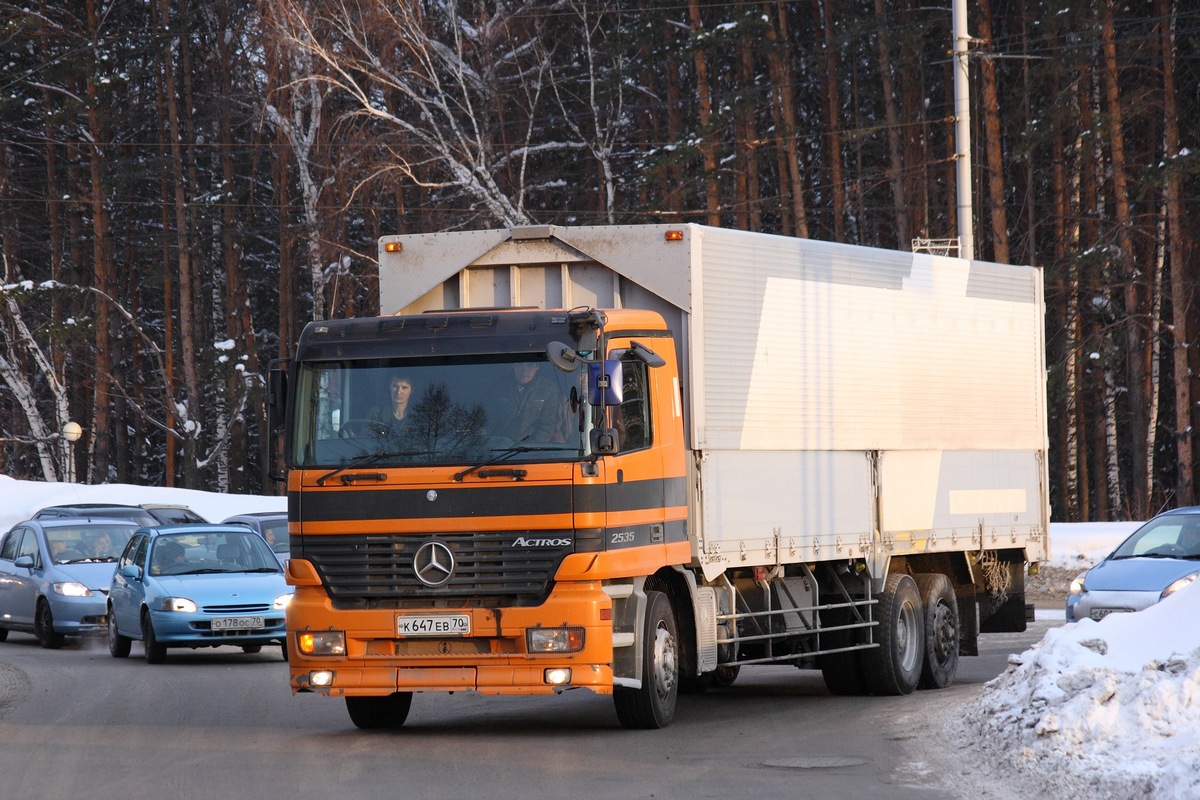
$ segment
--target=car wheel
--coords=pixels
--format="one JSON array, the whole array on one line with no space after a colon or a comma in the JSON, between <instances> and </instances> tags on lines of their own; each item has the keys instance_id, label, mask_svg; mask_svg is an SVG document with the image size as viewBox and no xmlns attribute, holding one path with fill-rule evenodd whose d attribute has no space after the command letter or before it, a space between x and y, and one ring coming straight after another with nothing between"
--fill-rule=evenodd
<instances>
[{"instance_id":1,"label":"car wheel","mask_svg":"<svg viewBox=\"0 0 1200 800\"><path fill-rule=\"evenodd\" d=\"M44 649L59 649L65 641L65 635L55 632L52 613L47 601L43 599L38 602L35 618L35 634Z\"/></svg>"},{"instance_id":2,"label":"car wheel","mask_svg":"<svg viewBox=\"0 0 1200 800\"><path fill-rule=\"evenodd\" d=\"M613 696L618 717L623 727L633 729L656 729L668 726L673 718L679 690L678 640L673 611L669 600L663 592L648 591L646 615L641 645L643 652L640 688L615 687Z\"/></svg>"},{"instance_id":3,"label":"car wheel","mask_svg":"<svg viewBox=\"0 0 1200 800\"><path fill-rule=\"evenodd\" d=\"M389 695L380 697L346 697L347 710L354 725L361 729L394 729L402 727L406 720L411 706L412 692L396 692Z\"/></svg>"},{"instance_id":4,"label":"car wheel","mask_svg":"<svg viewBox=\"0 0 1200 800\"><path fill-rule=\"evenodd\" d=\"M8 630L0 627L0 642L6 641L8 634Z\"/></svg>"},{"instance_id":5,"label":"car wheel","mask_svg":"<svg viewBox=\"0 0 1200 800\"><path fill-rule=\"evenodd\" d=\"M262 644L250 644L248 645L243 645L242 648L245 654L254 654L259 653L262 649Z\"/></svg>"},{"instance_id":6,"label":"car wheel","mask_svg":"<svg viewBox=\"0 0 1200 800\"><path fill-rule=\"evenodd\" d=\"M953 683L957 671L959 651L959 622L958 607L952 583L946 575L937 573L915 575L922 602L924 618L924 661L918 688L945 688Z\"/></svg>"},{"instance_id":7,"label":"car wheel","mask_svg":"<svg viewBox=\"0 0 1200 800\"><path fill-rule=\"evenodd\" d=\"M115 658L125 658L130 654L131 648L131 639L120 634L117 628L114 612L110 606L107 616L107 637L110 654Z\"/></svg>"},{"instance_id":8,"label":"car wheel","mask_svg":"<svg viewBox=\"0 0 1200 800\"><path fill-rule=\"evenodd\" d=\"M166 646L158 642L155 635L148 611L142 615L142 635L146 662L150 664L163 664L166 659Z\"/></svg>"}]
</instances>

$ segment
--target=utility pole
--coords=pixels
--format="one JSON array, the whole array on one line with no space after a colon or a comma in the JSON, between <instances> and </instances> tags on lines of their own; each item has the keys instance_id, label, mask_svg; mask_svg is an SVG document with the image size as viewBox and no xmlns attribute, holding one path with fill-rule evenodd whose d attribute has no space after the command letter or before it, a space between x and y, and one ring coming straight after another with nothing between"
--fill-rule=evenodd
<instances>
[{"instance_id":1,"label":"utility pole","mask_svg":"<svg viewBox=\"0 0 1200 800\"><path fill-rule=\"evenodd\" d=\"M974 259L973 211L972 206L972 172L970 146L970 130L968 48L970 38L967 32L967 9L966 0L953 0L952 19L955 64L954 73L954 104L955 108L957 209L959 244L959 256L968 259Z\"/></svg>"}]
</instances>

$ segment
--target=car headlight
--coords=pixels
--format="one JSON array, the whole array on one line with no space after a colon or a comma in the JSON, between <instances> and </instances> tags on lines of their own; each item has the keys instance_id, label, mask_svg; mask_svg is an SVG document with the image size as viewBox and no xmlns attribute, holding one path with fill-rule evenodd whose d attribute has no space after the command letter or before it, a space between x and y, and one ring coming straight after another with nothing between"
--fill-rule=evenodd
<instances>
[{"instance_id":1,"label":"car headlight","mask_svg":"<svg viewBox=\"0 0 1200 800\"><path fill-rule=\"evenodd\" d=\"M76 581L66 581L52 584L53 591L57 594L70 597L90 597L94 594L88 587Z\"/></svg>"},{"instance_id":2,"label":"car headlight","mask_svg":"<svg viewBox=\"0 0 1200 800\"><path fill-rule=\"evenodd\" d=\"M1069 588L1069 596L1077 598L1087 591L1085 583L1087 572L1083 572L1074 579L1072 581Z\"/></svg>"},{"instance_id":3,"label":"car headlight","mask_svg":"<svg viewBox=\"0 0 1200 800\"><path fill-rule=\"evenodd\" d=\"M276 610L281 610L286 609L292 599L293 595L292 593L286 593L276 597L273 603L273 608Z\"/></svg>"},{"instance_id":4,"label":"car headlight","mask_svg":"<svg viewBox=\"0 0 1200 800\"><path fill-rule=\"evenodd\" d=\"M163 597L160 606L160 610L170 612L197 613L197 607L193 601L187 598L179 597Z\"/></svg>"},{"instance_id":5,"label":"car headlight","mask_svg":"<svg viewBox=\"0 0 1200 800\"><path fill-rule=\"evenodd\" d=\"M1200 576L1200 572L1194 572L1175 581L1166 588L1160 595L1160 600L1164 599L1172 594L1196 581L1198 576Z\"/></svg>"}]
</instances>

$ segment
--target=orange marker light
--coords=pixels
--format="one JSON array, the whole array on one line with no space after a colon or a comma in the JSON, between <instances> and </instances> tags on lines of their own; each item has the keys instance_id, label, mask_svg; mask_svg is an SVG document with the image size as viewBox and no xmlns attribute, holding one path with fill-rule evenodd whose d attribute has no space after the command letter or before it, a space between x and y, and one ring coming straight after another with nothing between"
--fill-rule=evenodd
<instances>
[{"instance_id":1,"label":"orange marker light","mask_svg":"<svg viewBox=\"0 0 1200 800\"><path fill-rule=\"evenodd\" d=\"M683 241L683 230L669 230L665 232L665 241Z\"/></svg>"}]
</instances>

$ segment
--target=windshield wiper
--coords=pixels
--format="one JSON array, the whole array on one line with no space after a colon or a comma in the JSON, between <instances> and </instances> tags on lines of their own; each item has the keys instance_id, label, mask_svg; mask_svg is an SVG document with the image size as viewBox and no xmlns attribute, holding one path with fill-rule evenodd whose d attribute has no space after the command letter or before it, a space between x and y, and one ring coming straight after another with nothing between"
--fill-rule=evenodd
<instances>
[{"instance_id":1,"label":"windshield wiper","mask_svg":"<svg viewBox=\"0 0 1200 800\"><path fill-rule=\"evenodd\" d=\"M391 458L405 456L426 455L429 451L378 451L360 457L318 478L316 482L318 486L323 486L324 482L348 470L368 465L383 458Z\"/></svg>"},{"instance_id":2,"label":"windshield wiper","mask_svg":"<svg viewBox=\"0 0 1200 800\"><path fill-rule=\"evenodd\" d=\"M515 455L522 453L540 451L561 451L574 449L564 445L550 446L530 446L517 445L499 450L499 455L454 474L453 480L460 483L466 476L476 471L508 459Z\"/></svg>"}]
</instances>

